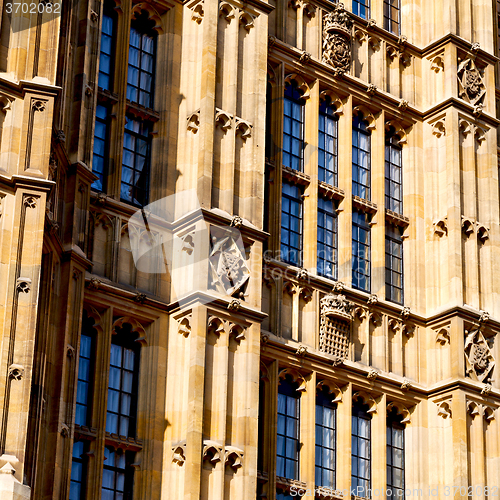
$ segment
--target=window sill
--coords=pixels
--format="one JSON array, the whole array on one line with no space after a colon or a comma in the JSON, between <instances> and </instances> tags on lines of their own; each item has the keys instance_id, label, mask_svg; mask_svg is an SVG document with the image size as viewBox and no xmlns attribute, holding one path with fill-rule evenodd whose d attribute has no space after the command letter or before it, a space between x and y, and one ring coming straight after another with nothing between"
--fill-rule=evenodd
<instances>
[{"instance_id":1,"label":"window sill","mask_svg":"<svg viewBox=\"0 0 500 500\"><path fill-rule=\"evenodd\" d=\"M322 181L319 181L318 184L319 193L326 198L331 200L333 199L341 201L345 198L345 194L344 190L326 183Z\"/></svg>"},{"instance_id":2,"label":"window sill","mask_svg":"<svg viewBox=\"0 0 500 500\"><path fill-rule=\"evenodd\" d=\"M299 489L303 489L305 490L307 486L306 483L298 480L292 479L276 476L276 487L286 492L290 491L293 488L297 490Z\"/></svg>"},{"instance_id":3,"label":"window sill","mask_svg":"<svg viewBox=\"0 0 500 500\"><path fill-rule=\"evenodd\" d=\"M283 178L292 183L307 186L310 184L310 177L309 175L299 171L297 171L285 166L282 166L282 174Z\"/></svg>"},{"instance_id":4,"label":"window sill","mask_svg":"<svg viewBox=\"0 0 500 500\"><path fill-rule=\"evenodd\" d=\"M378 209L376 204L368 200L361 198L358 196L353 195L352 202L354 207L359 210L370 214L374 214L376 213Z\"/></svg>"},{"instance_id":5,"label":"window sill","mask_svg":"<svg viewBox=\"0 0 500 500\"><path fill-rule=\"evenodd\" d=\"M385 216L387 221L391 224L405 228L409 225L410 221L409 218L401 214L399 214L395 212L388 209L385 209Z\"/></svg>"}]
</instances>

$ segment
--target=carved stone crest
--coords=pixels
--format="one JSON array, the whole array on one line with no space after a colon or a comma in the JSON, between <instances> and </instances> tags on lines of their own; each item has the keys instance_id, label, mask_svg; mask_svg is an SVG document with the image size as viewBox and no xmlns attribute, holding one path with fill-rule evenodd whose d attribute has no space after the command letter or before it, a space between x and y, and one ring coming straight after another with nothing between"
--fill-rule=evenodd
<instances>
[{"instance_id":1,"label":"carved stone crest","mask_svg":"<svg viewBox=\"0 0 500 500\"><path fill-rule=\"evenodd\" d=\"M329 294L320 300L321 312L320 339L320 350L335 357L334 367L347 358L349 350L350 335L351 323L353 319L352 313L353 309L353 304L346 299L344 295L340 295Z\"/></svg>"},{"instance_id":2,"label":"carved stone crest","mask_svg":"<svg viewBox=\"0 0 500 500\"><path fill-rule=\"evenodd\" d=\"M321 306L321 315L332 316L351 322L352 320L352 313L353 307L352 303L348 301L344 295L336 295L330 294L323 298L320 302Z\"/></svg>"},{"instance_id":3,"label":"carved stone crest","mask_svg":"<svg viewBox=\"0 0 500 500\"><path fill-rule=\"evenodd\" d=\"M475 106L481 104L484 100L486 92L486 87L484 83L483 78L472 59L466 59L460 63L457 73L459 84L459 96L466 101Z\"/></svg>"},{"instance_id":4,"label":"carved stone crest","mask_svg":"<svg viewBox=\"0 0 500 500\"><path fill-rule=\"evenodd\" d=\"M351 59L351 31L352 21L349 15L345 10L342 3L332 5L333 10L325 15L323 19L323 62L330 64L339 73L343 73L349 70Z\"/></svg>"},{"instance_id":5,"label":"carved stone crest","mask_svg":"<svg viewBox=\"0 0 500 500\"><path fill-rule=\"evenodd\" d=\"M467 376L482 382L488 382L490 381L495 362L492 352L484 336L480 330L476 330L468 332L465 342L465 351L467 370Z\"/></svg>"}]
</instances>

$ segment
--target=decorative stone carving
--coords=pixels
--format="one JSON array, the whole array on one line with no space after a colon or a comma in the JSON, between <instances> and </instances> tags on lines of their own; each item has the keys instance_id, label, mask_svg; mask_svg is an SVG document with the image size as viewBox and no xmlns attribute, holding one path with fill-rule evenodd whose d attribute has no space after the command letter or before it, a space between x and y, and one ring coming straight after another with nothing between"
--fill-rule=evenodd
<instances>
[{"instance_id":1,"label":"decorative stone carving","mask_svg":"<svg viewBox=\"0 0 500 500\"><path fill-rule=\"evenodd\" d=\"M297 384L297 391L301 392L306 390L306 382L304 378L301 373L296 370L292 368L284 368L279 371L278 378L280 384L288 374L292 378L293 382Z\"/></svg>"},{"instance_id":2,"label":"decorative stone carving","mask_svg":"<svg viewBox=\"0 0 500 500\"><path fill-rule=\"evenodd\" d=\"M320 338L320 350L326 353L337 357L342 360L347 358L349 346L353 306L351 302L347 301L344 295L337 295L329 294L320 300L321 315Z\"/></svg>"},{"instance_id":3,"label":"decorative stone carving","mask_svg":"<svg viewBox=\"0 0 500 500\"><path fill-rule=\"evenodd\" d=\"M461 62L458 67L457 74L459 85L459 97L475 106L481 104L484 100L486 92L486 87L482 76L477 68L473 59L468 58Z\"/></svg>"},{"instance_id":4,"label":"decorative stone carving","mask_svg":"<svg viewBox=\"0 0 500 500\"><path fill-rule=\"evenodd\" d=\"M446 234L446 236L448 231L447 224L447 218L446 216L441 219L438 220L433 223L434 229L434 233L441 237Z\"/></svg>"},{"instance_id":5,"label":"decorative stone carving","mask_svg":"<svg viewBox=\"0 0 500 500\"><path fill-rule=\"evenodd\" d=\"M473 113L474 116L479 117L480 117L483 112L483 105L481 104L477 104L479 105L474 106Z\"/></svg>"},{"instance_id":6,"label":"decorative stone carving","mask_svg":"<svg viewBox=\"0 0 500 500\"><path fill-rule=\"evenodd\" d=\"M102 284L101 280L98 279L94 277L92 278L91 278L88 284L88 288L91 290L98 290L101 284Z\"/></svg>"},{"instance_id":7,"label":"decorative stone carving","mask_svg":"<svg viewBox=\"0 0 500 500\"><path fill-rule=\"evenodd\" d=\"M490 384L485 384L481 391L481 395L482 395L486 396L490 394L492 390L492 385Z\"/></svg>"},{"instance_id":8,"label":"decorative stone carving","mask_svg":"<svg viewBox=\"0 0 500 500\"><path fill-rule=\"evenodd\" d=\"M192 132L195 134L199 130L200 120L200 110L197 110L189 115L187 118L187 130Z\"/></svg>"},{"instance_id":9,"label":"decorative stone carving","mask_svg":"<svg viewBox=\"0 0 500 500\"><path fill-rule=\"evenodd\" d=\"M133 298L134 302L136 302L140 304L144 304L147 299L147 296L143 293L137 293Z\"/></svg>"},{"instance_id":10,"label":"decorative stone carving","mask_svg":"<svg viewBox=\"0 0 500 500\"><path fill-rule=\"evenodd\" d=\"M28 293L31 289L31 279L23 277L19 277L16 282L16 288L19 293Z\"/></svg>"},{"instance_id":11,"label":"decorative stone carving","mask_svg":"<svg viewBox=\"0 0 500 500\"><path fill-rule=\"evenodd\" d=\"M482 224L478 223L477 223L476 227L477 235L478 239L483 243L489 238L489 228L488 228Z\"/></svg>"},{"instance_id":12,"label":"decorative stone carving","mask_svg":"<svg viewBox=\"0 0 500 500\"><path fill-rule=\"evenodd\" d=\"M45 111L46 107L46 101L40 100L33 100L32 103L32 108L34 112L41 112Z\"/></svg>"},{"instance_id":13,"label":"decorative stone carving","mask_svg":"<svg viewBox=\"0 0 500 500\"><path fill-rule=\"evenodd\" d=\"M67 344L66 349L66 354L69 359L73 359L75 355L75 348L71 345Z\"/></svg>"},{"instance_id":14,"label":"decorative stone carving","mask_svg":"<svg viewBox=\"0 0 500 500\"><path fill-rule=\"evenodd\" d=\"M407 379L404 379L401 385L401 390L405 392L410 390L412 386L411 382Z\"/></svg>"},{"instance_id":15,"label":"decorative stone carving","mask_svg":"<svg viewBox=\"0 0 500 500\"><path fill-rule=\"evenodd\" d=\"M243 466L243 458L244 452L240 449L233 446L225 446L224 462L226 467L229 466L235 471L239 468Z\"/></svg>"},{"instance_id":16,"label":"decorative stone carving","mask_svg":"<svg viewBox=\"0 0 500 500\"><path fill-rule=\"evenodd\" d=\"M184 317L179 320L178 333L182 335L187 338L189 335L191 331L190 316L185 316L187 317Z\"/></svg>"},{"instance_id":17,"label":"decorative stone carving","mask_svg":"<svg viewBox=\"0 0 500 500\"><path fill-rule=\"evenodd\" d=\"M432 56L429 59L431 65L430 69L436 73L439 73L440 71L444 71L444 53L440 53Z\"/></svg>"},{"instance_id":18,"label":"decorative stone carving","mask_svg":"<svg viewBox=\"0 0 500 500\"><path fill-rule=\"evenodd\" d=\"M231 20L235 18L235 10L232 5L227 2L222 1L224 2L220 2L219 7L219 17L223 17L226 21L231 22Z\"/></svg>"},{"instance_id":19,"label":"decorative stone carving","mask_svg":"<svg viewBox=\"0 0 500 500\"><path fill-rule=\"evenodd\" d=\"M474 233L475 225L474 221L471 219L464 216L462 216L462 230L467 237Z\"/></svg>"},{"instance_id":20,"label":"decorative stone carving","mask_svg":"<svg viewBox=\"0 0 500 500\"><path fill-rule=\"evenodd\" d=\"M376 85L372 84L369 84L367 88L367 91L368 95L373 96L377 93L377 89Z\"/></svg>"},{"instance_id":21,"label":"decorative stone carving","mask_svg":"<svg viewBox=\"0 0 500 500\"><path fill-rule=\"evenodd\" d=\"M373 325L377 327L382 325L382 315L376 312L369 312L369 317L370 321Z\"/></svg>"},{"instance_id":22,"label":"decorative stone carving","mask_svg":"<svg viewBox=\"0 0 500 500\"><path fill-rule=\"evenodd\" d=\"M229 321L225 319L222 319L216 316L210 316L208 319L208 331L214 334L219 338L223 332L224 333L233 338L239 343L245 338L245 333L246 329L243 325ZM191 327L189 325L189 331L191 331Z\"/></svg>"},{"instance_id":23,"label":"decorative stone carving","mask_svg":"<svg viewBox=\"0 0 500 500\"><path fill-rule=\"evenodd\" d=\"M446 134L445 122L443 118L443 120L439 120L434 124L433 125L432 130L432 134L439 138Z\"/></svg>"},{"instance_id":24,"label":"decorative stone carving","mask_svg":"<svg viewBox=\"0 0 500 500\"><path fill-rule=\"evenodd\" d=\"M191 15L192 20L199 24L201 24L202 21L204 17L204 4L203 0L198 3L192 8L192 17Z\"/></svg>"},{"instance_id":25,"label":"decorative stone carving","mask_svg":"<svg viewBox=\"0 0 500 500\"><path fill-rule=\"evenodd\" d=\"M406 406L401 403L397 402L392 402L387 405L387 413L389 413L395 409L396 409L398 415L400 415L404 418L400 422L406 424L411 422L411 416L410 412Z\"/></svg>"},{"instance_id":26,"label":"decorative stone carving","mask_svg":"<svg viewBox=\"0 0 500 500\"><path fill-rule=\"evenodd\" d=\"M241 26L242 26L248 33L253 26L254 28L254 21L255 17L252 15L246 12L242 11L240 11L239 18L239 22Z\"/></svg>"},{"instance_id":27,"label":"decorative stone carving","mask_svg":"<svg viewBox=\"0 0 500 500\"><path fill-rule=\"evenodd\" d=\"M308 275L307 270L302 268L303 269L299 269L297 273L297 279L305 281L308 279Z\"/></svg>"},{"instance_id":28,"label":"decorative stone carving","mask_svg":"<svg viewBox=\"0 0 500 500\"><path fill-rule=\"evenodd\" d=\"M25 370L24 366L17 364L11 364L8 369L8 373L9 379L19 381L23 378Z\"/></svg>"},{"instance_id":29,"label":"decorative stone carving","mask_svg":"<svg viewBox=\"0 0 500 500\"><path fill-rule=\"evenodd\" d=\"M216 126L219 127L225 132L231 128L232 124L232 116L224 111L216 107L215 122Z\"/></svg>"},{"instance_id":30,"label":"decorative stone carving","mask_svg":"<svg viewBox=\"0 0 500 500\"><path fill-rule=\"evenodd\" d=\"M323 62L331 65L339 76L349 70L351 61L351 34L352 20L342 4L332 4L332 11L323 16Z\"/></svg>"},{"instance_id":31,"label":"decorative stone carving","mask_svg":"<svg viewBox=\"0 0 500 500\"><path fill-rule=\"evenodd\" d=\"M186 442L182 442L172 447L172 462L175 463L180 466L183 466L185 462L186 458Z\"/></svg>"},{"instance_id":32,"label":"decorative stone carving","mask_svg":"<svg viewBox=\"0 0 500 500\"><path fill-rule=\"evenodd\" d=\"M58 130L55 134L55 141L58 145L59 144L65 143L66 138L65 134L63 130Z\"/></svg>"},{"instance_id":33,"label":"decorative stone carving","mask_svg":"<svg viewBox=\"0 0 500 500\"><path fill-rule=\"evenodd\" d=\"M492 352L482 332L478 329L468 332L466 330L465 348L466 366L466 375L469 377L482 382L489 382L491 379L492 372L495 365L495 360Z\"/></svg>"},{"instance_id":34,"label":"decorative stone carving","mask_svg":"<svg viewBox=\"0 0 500 500\"><path fill-rule=\"evenodd\" d=\"M353 397L353 401L356 401L361 400L363 403L368 405L369 407L367 411L369 413L376 413L377 409L377 404L375 400L371 394L365 391L359 391L355 393L354 393L352 397Z\"/></svg>"},{"instance_id":35,"label":"decorative stone carving","mask_svg":"<svg viewBox=\"0 0 500 500\"><path fill-rule=\"evenodd\" d=\"M375 294L371 294L367 300L367 304L369 305L373 305L377 304L379 300L377 295Z\"/></svg>"},{"instance_id":36,"label":"decorative stone carving","mask_svg":"<svg viewBox=\"0 0 500 500\"><path fill-rule=\"evenodd\" d=\"M210 272L210 288L214 289L223 294L243 299L246 288L250 278L250 272L246 264L245 253L241 239L237 231L224 228L211 228L212 241L209 258ZM238 310L240 305L239 301L233 300L228 307L231 310ZM235 223L240 222L235 219Z\"/></svg>"},{"instance_id":37,"label":"decorative stone carving","mask_svg":"<svg viewBox=\"0 0 500 500\"><path fill-rule=\"evenodd\" d=\"M60 429L59 431L62 436L66 438L70 436L70 430L68 425L64 423L61 423L60 425Z\"/></svg>"},{"instance_id":38,"label":"decorative stone carving","mask_svg":"<svg viewBox=\"0 0 500 500\"><path fill-rule=\"evenodd\" d=\"M242 139L244 141L251 137L252 133L252 125L244 120L241 120L243 119L237 117L235 120L235 130L237 135L239 135Z\"/></svg>"},{"instance_id":39,"label":"decorative stone carving","mask_svg":"<svg viewBox=\"0 0 500 500\"><path fill-rule=\"evenodd\" d=\"M222 460L224 455L223 450L223 446L218 443L214 441L208 440L204 440L203 443L203 456L202 454L203 461L209 461L213 465Z\"/></svg>"},{"instance_id":40,"label":"decorative stone carving","mask_svg":"<svg viewBox=\"0 0 500 500\"><path fill-rule=\"evenodd\" d=\"M285 85L289 85L292 84L292 81L295 81L298 89L302 92L302 99L307 100L310 96L310 88L309 86L302 76L296 73L292 73L285 77Z\"/></svg>"},{"instance_id":41,"label":"decorative stone carving","mask_svg":"<svg viewBox=\"0 0 500 500\"><path fill-rule=\"evenodd\" d=\"M310 302L312 300L313 296L313 291L311 288L307 287L300 287L300 296L304 301L306 304Z\"/></svg>"},{"instance_id":42,"label":"decorative stone carving","mask_svg":"<svg viewBox=\"0 0 500 500\"><path fill-rule=\"evenodd\" d=\"M444 346L445 345L450 343L450 336L449 327L443 327L437 331L436 340L436 342Z\"/></svg>"},{"instance_id":43,"label":"decorative stone carving","mask_svg":"<svg viewBox=\"0 0 500 500\"><path fill-rule=\"evenodd\" d=\"M36 208L37 204L38 197L30 196L26 196L23 201L24 205L28 208Z\"/></svg>"},{"instance_id":44,"label":"decorative stone carving","mask_svg":"<svg viewBox=\"0 0 500 500\"><path fill-rule=\"evenodd\" d=\"M479 323L482 324L483 324L490 320L490 316L488 312L486 311L481 310L480 312Z\"/></svg>"},{"instance_id":45,"label":"decorative stone carving","mask_svg":"<svg viewBox=\"0 0 500 500\"><path fill-rule=\"evenodd\" d=\"M408 100L402 99L399 104L398 106L403 112L406 111L409 105L409 104Z\"/></svg>"},{"instance_id":46,"label":"decorative stone carving","mask_svg":"<svg viewBox=\"0 0 500 500\"><path fill-rule=\"evenodd\" d=\"M299 61L303 64L307 64L311 59L312 55L309 53L305 51L300 55Z\"/></svg>"},{"instance_id":47,"label":"decorative stone carving","mask_svg":"<svg viewBox=\"0 0 500 500\"><path fill-rule=\"evenodd\" d=\"M303 345L301 345L297 348L296 353L296 355L300 357L305 357L308 351L307 347Z\"/></svg>"},{"instance_id":48,"label":"decorative stone carving","mask_svg":"<svg viewBox=\"0 0 500 500\"><path fill-rule=\"evenodd\" d=\"M401 313L401 317L405 320L409 319L411 312L410 307L406 306L402 309Z\"/></svg>"},{"instance_id":49,"label":"decorative stone carving","mask_svg":"<svg viewBox=\"0 0 500 500\"><path fill-rule=\"evenodd\" d=\"M345 287L345 285L344 283L340 281L336 281L333 286L331 290L335 293L342 293Z\"/></svg>"},{"instance_id":50,"label":"decorative stone carving","mask_svg":"<svg viewBox=\"0 0 500 500\"><path fill-rule=\"evenodd\" d=\"M323 391L324 387L328 388L328 394L332 396L331 402L335 403L336 402L342 402L342 390L333 382L329 380L321 380L316 384L317 391Z\"/></svg>"},{"instance_id":51,"label":"decorative stone carving","mask_svg":"<svg viewBox=\"0 0 500 500\"><path fill-rule=\"evenodd\" d=\"M373 369L369 371L367 375L367 379L371 381L375 381L379 374L379 373L377 370Z\"/></svg>"},{"instance_id":52,"label":"decorative stone carving","mask_svg":"<svg viewBox=\"0 0 500 500\"><path fill-rule=\"evenodd\" d=\"M452 413L451 406L448 402L445 401L438 403L438 415L445 419L447 418L451 418L452 417Z\"/></svg>"}]
</instances>

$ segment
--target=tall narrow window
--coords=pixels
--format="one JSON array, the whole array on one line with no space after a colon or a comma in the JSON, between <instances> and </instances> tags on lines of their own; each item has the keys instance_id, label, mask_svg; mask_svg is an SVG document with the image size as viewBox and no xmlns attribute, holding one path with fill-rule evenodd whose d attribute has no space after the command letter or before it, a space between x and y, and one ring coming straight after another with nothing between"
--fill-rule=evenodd
<instances>
[{"instance_id":1,"label":"tall narrow window","mask_svg":"<svg viewBox=\"0 0 500 500\"><path fill-rule=\"evenodd\" d=\"M111 345L110 364L107 409L106 431L111 433L129 437L135 437L136 431L137 397L139 362L139 348L134 344L133 335L123 329L122 334L116 334Z\"/></svg>"},{"instance_id":2,"label":"tall narrow window","mask_svg":"<svg viewBox=\"0 0 500 500\"><path fill-rule=\"evenodd\" d=\"M403 214L402 172L402 148L400 144L400 137L396 135L393 127L391 127L386 136L385 155L385 202L386 208L399 214Z\"/></svg>"},{"instance_id":3,"label":"tall narrow window","mask_svg":"<svg viewBox=\"0 0 500 500\"><path fill-rule=\"evenodd\" d=\"M384 29L385 29L397 35L401 34L400 33L400 0L384 0Z\"/></svg>"},{"instance_id":4,"label":"tall narrow window","mask_svg":"<svg viewBox=\"0 0 500 500\"><path fill-rule=\"evenodd\" d=\"M296 266L300 266L302 258L302 193L299 187L295 185L284 183L282 190L282 204L281 227L281 257L283 261Z\"/></svg>"},{"instance_id":5,"label":"tall narrow window","mask_svg":"<svg viewBox=\"0 0 500 500\"><path fill-rule=\"evenodd\" d=\"M299 453L299 406L300 401L298 392L295 384L288 374L285 379L281 381L278 390L278 414L277 437L277 452L276 475L280 477L291 479L298 479Z\"/></svg>"},{"instance_id":6,"label":"tall narrow window","mask_svg":"<svg viewBox=\"0 0 500 500\"><path fill-rule=\"evenodd\" d=\"M371 274L370 263L370 228L367 214L357 211L353 211L352 216L353 225L352 230L352 281L353 287L366 291L370 291L370 278Z\"/></svg>"},{"instance_id":7,"label":"tall narrow window","mask_svg":"<svg viewBox=\"0 0 500 500\"><path fill-rule=\"evenodd\" d=\"M112 91L112 74L114 54L115 22L115 18L113 9L109 4L109 2L105 2L104 13L102 19L102 25L100 51L99 64L98 86L105 90Z\"/></svg>"},{"instance_id":8,"label":"tall narrow window","mask_svg":"<svg viewBox=\"0 0 500 500\"><path fill-rule=\"evenodd\" d=\"M327 100L323 100L320 106L319 115L319 130L318 169L318 176L319 180L334 186L338 186L338 119L333 106L331 106Z\"/></svg>"},{"instance_id":9,"label":"tall narrow window","mask_svg":"<svg viewBox=\"0 0 500 500\"><path fill-rule=\"evenodd\" d=\"M282 157L283 166L291 168L298 171L302 171L303 167L303 155L304 141L303 137L304 131L304 124L303 115L304 101L302 98L302 93L297 89L297 84L294 80L286 86L284 98L283 140L283 159Z\"/></svg>"},{"instance_id":10,"label":"tall narrow window","mask_svg":"<svg viewBox=\"0 0 500 500\"><path fill-rule=\"evenodd\" d=\"M107 106L97 104L96 113L94 135L92 170L98 177L92 184L91 188L100 191L105 191L105 185L106 169L108 158L108 135L109 109Z\"/></svg>"},{"instance_id":11,"label":"tall narrow window","mask_svg":"<svg viewBox=\"0 0 500 500\"><path fill-rule=\"evenodd\" d=\"M363 120L363 116L359 113L353 120L352 135L352 175L353 183L352 190L354 195L365 199L370 200L371 164L370 152L371 148L371 136L370 132L367 128L367 123Z\"/></svg>"},{"instance_id":12,"label":"tall narrow window","mask_svg":"<svg viewBox=\"0 0 500 500\"><path fill-rule=\"evenodd\" d=\"M405 467L404 454L404 424L401 423L402 418L394 409L388 414L387 421L387 490L391 493L387 495L388 500L400 500L404 499L404 491L405 487L404 472Z\"/></svg>"},{"instance_id":13,"label":"tall narrow window","mask_svg":"<svg viewBox=\"0 0 500 500\"><path fill-rule=\"evenodd\" d=\"M101 500L132 500L133 486L133 473L134 469L130 466L134 454L130 452L125 452L122 450L116 450L112 447L106 446L105 448L102 484L102 495Z\"/></svg>"},{"instance_id":14,"label":"tall narrow window","mask_svg":"<svg viewBox=\"0 0 500 500\"><path fill-rule=\"evenodd\" d=\"M357 402L353 405L352 414L352 453L351 476L351 494L366 498L370 496L371 484L371 417L368 411L368 406L361 402Z\"/></svg>"},{"instance_id":15,"label":"tall narrow window","mask_svg":"<svg viewBox=\"0 0 500 500\"><path fill-rule=\"evenodd\" d=\"M317 271L319 275L332 279L336 279L337 263L337 219L333 201L319 198L318 203L317 243Z\"/></svg>"},{"instance_id":16,"label":"tall narrow window","mask_svg":"<svg viewBox=\"0 0 500 500\"><path fill-rule=\"evenodd\" d=\"M143 206L147 204L148 200L149 184L149 175L151 148L151 125L147 122L128 116L127 115L126 120L123 151L121 189L121 199L139 206Z\"/></svg>"},{"instance_id":17,"label":"tall narrow window","mask_svg":"<svg viewBox=\"0 0 500 500\"><path fill-rule=\"evenodd\" d=\"M73 445L71 474L70 487L69 500L83 500L85 497L85 486L87 475L86 460L85 460L88 449L88 444L83 441L75 441Z\"/></svg>"},{"instance_id":18,"label":"tall narrow window","mask_svg":"<svg viewBox=\"0 0 500 500\"><path fill-rule=\"evenodd\" d=\"M328 388L324 387L317 395L316 400L316 433L315 474L315 485L335 489L336 453L336 403L332 403L332 396L329 392Z\"/></svg>"},{"instance_id":19,"label":"tall narrow window","mask_svg":"<svg viewBox=\"0 0 500 500\"><path fill-rule=\"evenodd\" d=\"M353 0L352 3L352 10L354 14L359 16L364 19L368 19L370 16L370 0Z\"/></svg>"},{"instance_id":20,"label":"tall narrow window","mask_svg":"<svg viewBox=\"0 0 500 500\"><path fill-rule=\"evenodd\" d=\"M75 416L75 424L83 426L90 426L91 395L91 385L93 377L92 369L93 365L95 330L91 327L89 321L84 314L80 344L77 390Z\"/></svg>"},{"instance_id":21,"label":"tall narrow window","mask_svg":"<svg viewBox=\"0 0 500 500\"><path fill-rule=\"evenodd\" d=\"M153 108L153 96L156 60L156 33L153 29L155 22L152 20L148 19L148 15L144 10L142 14L131 23L129 53L127 87L127 99L147 108Z\"/></svg>"},{"instance_id":22,"label":"tall narrow window","mask_svg":"<svg viewBox=\"0 0 500 500\"><path fill-rule=\"evenodd\" d=\"M403 244L401 228L386 223L385 255L386 259L386 300L402 304L403 302Z\"/></svg>"}]
</instances>

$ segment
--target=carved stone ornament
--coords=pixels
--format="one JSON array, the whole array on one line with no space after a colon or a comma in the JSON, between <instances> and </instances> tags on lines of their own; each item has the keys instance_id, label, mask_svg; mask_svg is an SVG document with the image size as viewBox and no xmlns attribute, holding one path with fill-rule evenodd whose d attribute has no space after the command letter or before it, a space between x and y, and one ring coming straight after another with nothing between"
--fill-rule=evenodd
<instances>
[{"instance_id":1,"label":"carved stone ornament","mask_svg":"<svg viewBox=\"0 0 500 500\"><path fill-rule=\"evenodd\" d=\"M241 449L231 446L226 446L225 449L224 459L226 467L229 467L235 471L239 468L243 466L243 457L244 453Z\"/></svg>"},{"instance_id":2,"label":"carved stone ornament","mask_svg":"<svg viewBox=\"0 0 500 500\"><path fill-rule=\"evenodd\" d=\"M481 104L484 100L486 92L486 87L482 76L472 59L466 59L459 64L457 73L459 84L459 97L475 106Z\"/></svg>"},{"instance_id":3,"label":"carved stone ornament","mask_svg":"<svg viewBox=\"0 0 500 500\"><path fill-rule=\"evenodd\" d=\"M208 461L213 465L222 460L224 453L223 446L218 443L214 441L208 440L203 441L203 460Z\"/></svg>"},{"instance_id":4,"label":"carved stone ornament","mask_svg":"<svg viewBox=\"0 0 500 500\"><path fill-rule=\"evenodd\" d=\"M177 465L181 466L185 463L186 457L186 442L182 442L172 447L172 462L177 464Z\"/></svg>"},{"instance_id":5,"label":"carved stone ornament","mask_svg":"<svg viewBox=\"0 0 500 500\"><path fill-rule=\"evenodd\" d=\"M40 100L33 100L32 105L33 112L34 111L43 112L46 108L46 101Z\"/></svg>"},{"instance_id":6,"label":"carved stone ornament","mask_svg":"<svg viewBox=\"0 0 500 500\"><path fill-rule=\"evenodd\" d=\"M18 292L21 293L29 293L29 292L31 288L31 279L21 277L17 279L16 286Z\"/></svg>"},{"instance_id":7,"label":"carved stone ornament","mask_svg":"<svg viewBox=\"0 0 500 500\"><path fill-rule=\"evenodd\" d=\"M233 296L242 299L250 278L250 272L246 264L245 257L245 251L241 237L236 229L218 228L212 228L211 233L212 241L209 258L210 272L210 287L225 295ZM236 302L230 309L239 309L239 301L236 308Z\"/></svg>"},{"instance_id":8,"label":"carved stone ornament","mask_svg":"<svg viewBox=\"0 0 500 500\"><path fill-rule=\"evenodd\" d=\"M22 365L16 364L11 364L9 367L8 371L9 379L14 380L20 381L23 378L25 369Z\"/></svg>"},{"instance_id":9,"label":"carved stone ornament","mask_svg":"<svg viewBox=\"0 0 500 500\"><path fill-rule=\"evenodd\" d=\"M33 196L26 196L24 199L24 205L28 208L36 208L38 198Z\"/></svg>"},{"instance_id":10,"label":"carved stone ornament","mask_svg":"<svg viewBox=\"0 0 500 500\"><path fill-rule=\"evenodd\" d=\"M469 377L485 383L490 381L495 362L492 352L484 336L480 330L475 330L467 333L465 341L465 354L467 367L466 372L467 376Z\"/></svg>"},{"instance_id":11,"label":"carved stone ornament","mask_svg":"<svg viewBox=\"0 0 500 500\"><path fill-rule=\"evenodd\" d=\"M349 71L351 60L351 34L352 20L345 9L342 3L332 5L332 11L324 15L323 22L323 62L331 65L340 74Z\"/></svg>"},{"instance_id":12,"label":"carved stone ornament","mask_svg":"<svg viewBox=\"0 0 500 500\"><path fill-rule=\"evenodd\" d=\"M352 313L353 311L353 304L346 300L345 296L331 294L326 296L320 301L321 313L320 336L320 351L334 356L342 361L347 358L349 350L350 335L351 323L353 319Z\"/></svg>"},{"instance_id":13,"label":"carved stone ornament","mask_svg":"<svg viewBox=\"0 0 500 500\"><path fill-rule=\"evenodd\" d=\"M100 280L94 277L92 278L91 278L88 284L88 288L91 290L98 290L99 288L102 283Z\"/></svg>"},{"instance_id":14,"label":"carved stone ornament","mask_svg":"<svg viewBox=\"0 0 500 500\"><path fill-rule=\"evenodd\" d=\"M353 304L347 300L344 295L336 295L330 294L323 298L320 302L321 308L321 315L337 317L337 318L342 319L350 323L352 319Z\"/></svg>"},{"instance_id":15,"label":"carved stone ornament","mask_svg":"<svg viewBox=\"0 0 500 500\"><path fill-rule=\"evenodd\" d=\"M438 404L438 415L445 419L447 418L451 418L452 417L452 413L451 406L449 402L444 401Z\"/></svg>"}]
</instances>

